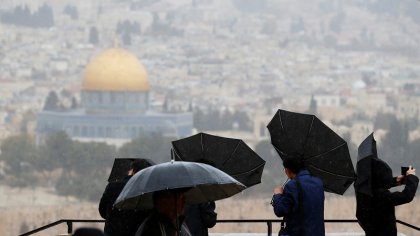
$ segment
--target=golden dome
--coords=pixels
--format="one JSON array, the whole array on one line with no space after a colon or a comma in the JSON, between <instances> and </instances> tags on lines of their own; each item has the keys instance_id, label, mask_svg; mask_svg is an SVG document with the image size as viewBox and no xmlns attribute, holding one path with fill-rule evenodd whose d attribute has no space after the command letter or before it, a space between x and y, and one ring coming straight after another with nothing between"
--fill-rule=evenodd
<instances>
[{"instance_id":1,"label":"golden dome","mask_svg":"<svg viewBox=\"0 0 420 236\"><path fill-rule=\"evenodd\" d=\"M146 71L144 67L137 58L137 57L125 50L120 48L111 48L94 57L86 68L82 85L82 90L105 91L148 91L150 88Z\"/></svg>"}]
</instances>

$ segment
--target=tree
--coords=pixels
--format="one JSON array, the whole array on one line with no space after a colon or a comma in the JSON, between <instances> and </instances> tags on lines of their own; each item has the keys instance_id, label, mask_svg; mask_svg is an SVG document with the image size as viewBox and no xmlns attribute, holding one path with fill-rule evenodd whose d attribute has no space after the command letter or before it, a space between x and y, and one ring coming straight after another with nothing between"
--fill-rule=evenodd
<instances>
[{"instance_id":1,"label":"tree","mask_svg":"<svg viewBox=\"0 0 420 236\"><path fill-rule=\"evenodd\" d=\"M272 192L273 188L280 185L287 179L283 171L282 161L269 140L260 140L255 147L255 152L262 158L266 161L266 162L262 176L262 183L258 185L253 187L253 192L261 194L268 195Z\"/></svg>"},{"instance_id":2,"label":"tree","mask_svg":"<svg viewBox=\"0 0 420 236\"><path fill-rule=\"evenodd\" d=\"M358 152L357 148L359 148L356 145L351 142L351 134L348 132L347 132L343 134L342 137L347 143L348 148L351 159L352 160L356 160ZM354 166L356 164L355 161L353 161Z\"/></svg>"},{"instance_id":3,"label":"tree","mask_svg":"<svg viewBox=\"0 0 420 236\"><path fill-rule=\"evenodd\" d=\"M304 31L305 29L305 27L304 22L302 17L298 17L300 18L294 20L294 21L291 22L290 31L290 32L294 33L298 33Z\"/></svg>"},{"instance_id":4,"label":"tree","mask_svg":"<svg viewBox=\"0 0 420 236\"><path fill-rule=\"evenodd\" d=\"M23 133L28 133L28 123L36 120L36 114L34 112L30 111L26 111L23 115L20 127L20 131Z\"/></svg>"},{"instance_id":5,"label":"tree","mask_svg":"<svg viewBox=\"0 0 420 236\"><path fill-rule=\"evenodd\" d=\"M53 11L51 7L45 3L38 9L38 10L34 15L35 18L38 23L36 26L37 27L44 27L48 28L53 26L54 24L54 20Z\"/></svg>"},{"instance_id":6,"label":"tree","mask_svg":"<svg viewBox=\"0 0 420 236\"><path fill-rule=\"evenodd\" d=\"M25 221L21 223L20 230L20 234L23 234L28 232L29 230L29 228L26 222Z\"/></svg>"},{"instance_id":7,"label":"tree","mask_svg":"<svg viewBox=\"0 0 420 236\"><path fill-rule=\"evenodd\" d=\"M21 135L19 136L13 136L8 138L3 141L0 147L1 151L0 160L4 161L6 166L5 170L6 174L10 176L8 183L13 186L17 186L22 187L27 186L33 184L35 180L32 176L33 171L36 171L32 167L36 161L38 153L33 139L26 135Z\"/></svg>"},{"instance_id":8,"label":"tree","mask_svg":"<svg viewBox=\"0 0 420 236\"><path fill-rule=\"evenodd\" d=\"M381 144L381 148L378 150L379 154L378 155L382 156L385 161L389 164L394 171L398 171L401 165L407 157L407 151L409 147L408 136L408 126L404 121L400 121L396 119L391 122L389 130L383 139Z\"/></svg>"},{"instance_id":9,"label":"tree","mask_svg":"<svg viewBox=\"0 0 420 236\"><path fill-rule=\"evenodd\" d=\"M252 130L252 126L250 123L250 119L248 115L245 111L236 111L233 116L235 121L239 124L239 129L244 131L248 131Z\"/></svg>"},{"instance_id":10,"label":"tree","mask_svg":"<svg viewBox=\"0 0 420 236\"><path fill-rule=\"evenodd\" d=\"M44 106L43 110L48 111L53 111L58 110L60 106L59 104L59 100L57 95L55 91L50 91L47 98L45 103Z\"/></svg>"},{"instance_id":11,"label":"tree","mask_svg":"<svg viewBox=\"0 0 420 236\"><path fill-rule=\"evenodd\" d=\"M166 95L163 105L162 103L162 111L166 113L167 112L169 111L169 99Z\"/></svg>"},{"instance_id":12,"label":"tree","mask_svg":"<svg viewBox=\"0 0 420 236\"><path fill-rule=\"evenodd\" d=\"M165 137L161 134L155 133L150 133L142 135L138 138L131 141L131 142L124 145L118 150L118 158L148 158L152 160L157 163L160 163L170 161L171 153L171 141L175 140L175 138Z\"/></svg>"},{"instance_id":13,"label":"tree","mask_svg":"<svg viewBox=\"0 0 420 236\"><path fill-rule=\"evenodd\" d=\"M330 25L329 26L331 31L335 32L336 33L340 33L341 31L346 18L346 16L344 12L343 11L339 11L330 21Z\"/></svg>"},{"instance_id":14,"label":"tree","mask_svg":"<svg viewBox=\"0 0 420 236\"><path fill-rule=\"evenodd\" d=\"M97 28L94 26L90 28L89 35L89 43L95 45L97 45L99 42L99 34Z\"/></svg>"},{"instance_id":15,"label":"tree","mask_svg":"<svg viewBox=\"0 0 420 236\"><path fill-rule=\"evenodd\" d=\"M77 20L79 17L78 10L76 6L70 5L66 5L63 12L69 16L73 20Z\"/></svg>"},{"instance_id":16,"label":"tree","mask_svg":"<svg viewBox=\"0 0 420 236\"><path fill-rule=\"evenodd\" d=\"M54 133L50 133L47 138L44 147L45 149L43 153L45 156L45 161L48 161L49 163L45 163L48 169L53 169L59 167L68 167L72 165L71 161L73 158L72 154L73 146L72 141L68 135L63 131L59 131Z\"/></svg>"},{"instance_id":17,"label":"tree","mask_svg":"<svg viewBox=\"0 0 420 236\"><path fill-rule=\"evenodd\" d=\"M397 121L395 114L389 113L384 113L380 112L376 114L374 124L374 129L376 130L380 129L389 130L391 126L391 122L392 123Z\"/></svg>"},{"instance_id":18,"label":"tree","mask_svg":"<svg viewBox=\"0 0 420 236\"><path fill-rule=\"evenodd\" d=\"M204 127L205 119L205 115L203 111L198 107L197 106L193 113L193 127L199 130L204 130L203 127Z\"/></svg>"},{"instance_id":19,"label":"tree","mask_svg":"<svg viewBox=\"0 0 420 236\"><path fill-rule=\"evenodd\" d=\"M245 13L255 13L263 11L266 7L266 0L261 0L257 1L251 0L234 0L233 3L236 8L241 11Z\"/></svg>"},{"instance_id":20,"label":"tree","mask_svg":"<svg viewBox=\"0 0 420 236\"><path fill-rule=\"evenodd\" d=\"M402 163L401 162L401 166L405 166L412 165L413 167L418 168L420 165L420 160L418 157L418 156L420 152L420 139L415 139L417 140L414 140L410 143L408 148L405 154L405 160L404 164Z\"/></svg>"},{"instance_id":21,"label":"tree","mask_svg":"<svg viewBox=\"0 0 420 236\"><path fill-rule=\"evenodd\" d=\"M72 141L71 156L68 161L66 166L63 166L66 174L61 175L57 182L56 187L58 193L62 195L71 195L82 199L95 200L99 199L105 187L110 170L109 169L112 165L116 152L115 148L104 143L84 143Z\"/></svg>"},{"instance_id":22,"label":"tree","mask_svg":"<svg viewBox=\"0 0 420 236\"><path fill-rule=\"evenodd\" d=\"M310 114L317 115L317 101L315 100L313 95L312 95L309 107L308 113Z\"/></svg>"},{"instance_id":23,"label":"tree","mask_svg":"<svg viewBox=\"0 0 420 236\"><path fill-rule=\"evenodd\" d=\"M124 32L122 36L122 38L123 44L127 46L131 45L131 34L128 32Z\"/></svg>"},{"instance_id":24,"label":"tree","mask_svg":"<svg viewBox=\"0 0 420 236\"><path fill-rule=\"evenodd\" d=\"M71 109L76 109L78 106L77 102L75 97L72 97L71 104Z\"/></svg>"}]
</instances>

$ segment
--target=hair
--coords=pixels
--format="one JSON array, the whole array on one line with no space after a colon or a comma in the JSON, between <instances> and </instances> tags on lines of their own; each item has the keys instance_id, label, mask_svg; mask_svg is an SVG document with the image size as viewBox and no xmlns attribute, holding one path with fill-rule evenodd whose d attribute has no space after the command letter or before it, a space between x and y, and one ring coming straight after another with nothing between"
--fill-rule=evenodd
<instances>
[{"instance_id":1,"label":"hair","mask_svg":"<svg viewBox=\"0 0 420 236\"><path fill-rule=\"evenodd\" d=\"M134 173L136 173L141 170L151 166L155 164L154 162L148 159L139 159L132 161L130 165L130 169L132 169Z\"/></svg>"},{"instance_id":2,"label":"hair","mask_svg":"<svg viewBox=\"0 0 420 236\"><path fill-rule=\"evenodd\" d=\"M380 159L376 158L372 158L372 187L375 188L383 188L387 189L391 188L393 180L393 177L392 170L386 162Z\"/></svg>"},{"instance_id":3,"label":"hair","mask_svg":"<svg viewBox=\"0 0 420 236\"><path fill-rule=\"evenodd\" d=\"M295 174L300 173L298 172L304 168L304 164L302 158L298 157L284 157L283 160L283 166L288 169Z\"/></svg>"}]
</instances>

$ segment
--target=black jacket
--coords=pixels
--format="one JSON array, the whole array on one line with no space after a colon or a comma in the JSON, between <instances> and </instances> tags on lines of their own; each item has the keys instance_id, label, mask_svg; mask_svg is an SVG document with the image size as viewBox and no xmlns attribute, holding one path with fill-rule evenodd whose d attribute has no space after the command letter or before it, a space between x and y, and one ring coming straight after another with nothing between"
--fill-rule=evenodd
<instances>
[{"instance_id":1,"label":"black jacket","mask_svg":"<svg viewBox=\"0 0 420 236\"><path fill-rule=\"evenodd\" d=\"M113 205L118 197L123 188L130 178L130 175L121 181L109 182L101 198L99 205L99 212L101 216L105 221L104 231L107 236L133 236L142 222L147 216L150 212L138 210L120 210L113 207Z\"/></svg>"},{"instance_id":2,"label":"black jacket","mask_svg":"<svg viewBox=\"0 0 420 236\"><path fill-rule=\"evenodd\" d=\"M185 221L192 235L197 236L208 236L208 228L211 228L215 226L217 218L217 214L215 211L215 202L210 202L206 203L186 205L185 210Z\"/></svg>"},{"instance_id":3,"label":"black jacket","mask_svg":"<svg viewBox=\"0 0 420 236\"><path fill-rule=\"evenodd\" d=\"M365 232L367 236L396 236L397 232L395 212L395 206L396 206L408 203L412 201L415 195L418 185L419 180L417 176L413 175L409 175L405 177L405 187L403 191L399 192L390 192L389 188L393 186L392 171L386 163L380 160L375 160L373 163L373 176L372 180L373 192L373 197L356 193L357 201L357 217L361 226Z\"/></svg>"},{"instance_id":4,"label":"black jacket","mask_svg":"<svg viewBox=\"0 0 420 236\"><path fill-rule=\"evenodd\" d=\"M153 211L143 222L138 229L135 236L175 236L177 230L175 226L168 218L163 215L158 213L157 211ZM181 236L193 236L184 222L183 221L183 217L179 217L179 226L181 230ZM195 236L199 235L194 235Z\"/></svg>"}]
</instances>

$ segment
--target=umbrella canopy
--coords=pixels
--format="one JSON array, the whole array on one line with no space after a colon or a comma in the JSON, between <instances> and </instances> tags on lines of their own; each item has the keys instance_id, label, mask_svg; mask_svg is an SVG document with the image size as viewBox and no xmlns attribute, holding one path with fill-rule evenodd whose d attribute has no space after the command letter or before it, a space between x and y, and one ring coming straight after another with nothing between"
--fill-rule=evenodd
<instances>
[{"instance_id":1,"label":"umbrella canopy","mask_svg":"<svg viewBox=\"0 0 420 236\"><path fill-rule=\"evenodd\" d=\"M248 187L255 185L261 182L261 177L265 163L265 161L240 139L235 139L211 135L204 133L200 133L183 139L177 140L172 142L176 160L185 161L205 163L215 167L230 175L243 184Z\"/></svg>"},{"instance_id":2,"label":"umbrella canopy","mask_svg":"<svg viewBox=\"0 0 420 236\"><path fill-rule=\"evenodd\" d=\"M154 192L166 190L186 189L185 196L186 203L192 204L219 200L232 196L246 188L245 186L230 176L218 169L206 164L191 162L173 161L152 166L138 172L129 180L120 194L116 201L115 206L121 209L148 209L153 208L153 203L152 196Z\"/></svg>"},{"instance_id":3,"label":"umbrella canopy","mask_svg":"<svg viewBox=\"0 0 420 236\"><path fill-rule=\"evenodd\" d=\"M322 179L326 191L339 194L343 194L353 182L355 178L354 168L351 159L346 141L338 135L314 115L290 112L283 110L278 110L270 122L267 126L270 133L272 143L281 158L290 157L302 158L305 166L312 174Z\"/></svg>"},{"instance_id":4,"label":"umbrella canopy","mask_svg":"<svg viewBox=\"0 0 420 236\"><path fill-rule=\"evenodd\" d=\"M139 170L146 168L155 164L152 160L148 159L136 158L115 158L114 161L108 180L108 182L111 182L120 180L124 179L127 175L130 168L132 162L136 161L140 162L138 164Z\"/></svg>"},{"instance_id":5,"label":"umbrella canopy","mask_svg":"<svg viewBox=\"0 0 420 236\"><path fill-rule=\"evenodd\" d=\"M357 163L356 168L357 178L354 185L356 192L362 193L367 195L372 196L372 162L373 158L378 158L376 144L373 133L372 133L358 146L358 152Z\"/></svg>"}]
</instances>

